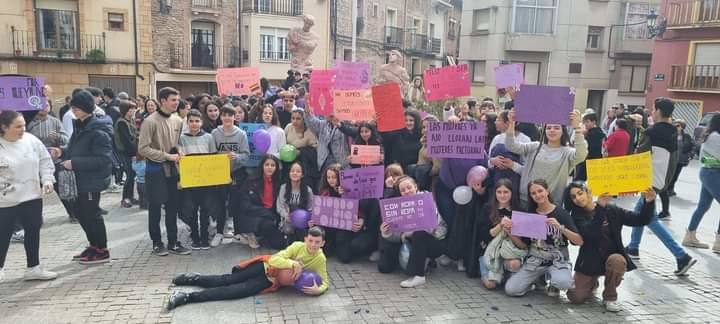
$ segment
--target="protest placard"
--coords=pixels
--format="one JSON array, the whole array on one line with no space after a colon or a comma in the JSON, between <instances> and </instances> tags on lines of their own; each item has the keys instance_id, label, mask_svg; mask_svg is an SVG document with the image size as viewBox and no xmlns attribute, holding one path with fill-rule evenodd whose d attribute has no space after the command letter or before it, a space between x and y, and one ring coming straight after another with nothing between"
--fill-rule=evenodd
<instances>
[{"instance_id":1,"label":"protest placard","mask_svg":"<svg viewBox=\"0 0 720 324\"><path fill-rule=\"evenodd\" d=\"M351 153L349 159L350 163L354 164L365 165L373 165L382 163L382 156L381 149L380 145L351 145Z\"/></svg>"},{"instance_id":2,"label":"protest placard","mask_svg":"<svg viewBox=\"0 0 720 324\"><path fill-rule=\"evenodd\" d=\"M332 91L335 79L336 70L313 70L311 74L309 86L309 95L310 105L313 109L313 114L321 116L327 116L333 113L333 100Z\"/></svg>"},{"instance_id":3,"label":"protest placard","mask_svg":"<svg viewBox=\"0 0 720 324\"><path fill-rule=\"evenodd\" d=\"M514 64L506 64L500 65L494 68L496 85L495 83L496 88L501 89L508 87L516 87L524 84L524 65L520 63Z\"/></svg>"},{"instance_id":4,"label":"protest placard","mask_svg":"<svg viewBox=\"0 0 720 324\"><path fill-rule=\"evenodd\" d=\"M334 114L337 119L348 121L367 121L372 119L374 112L374 108L371 90L367 89L365 90L333 90L333 96Z\"/></svg>"},{"instance_id":5,"label":"protest placard","mask_svg":"<svg viewBox=\"0 0 720 324\"><path fill-rule=\"evenodd\" d=\"M468 64L463 65L449 66L438 68L432 68L424 71L423 79L424 83L426 99L429 101L435 101L466 96L470 96L470 79L468 71Z\"/></svg>"},{"instance_id":6,"label":"protest placard","mask_svg":"<svg viewBox=\"0 0 720 324\"><path fill-rule=\"evenodd\" d=\"M228 154L200 154L198 155L187 155L182 157L179 162L178 171L180 175L180 184L182 188L204 187L208 186L223 185L231 183L231 178L230 159Z\"/></svg>"},{"instance_id":7,"label":"protest placard","mask_svg":"<svg viewBox=\"0 0 720 324\"><path fill-rule=\"evenodd\" d=\"M515 236L530 238L534 239L543 240L547 238L548 229L547 220L547 216L538 214L520 212L518 211L512 211L512 223L511 234Z\"/></svg>"},{"instance_id":8,"label":"protest placard","mask_svg":"<svg viewBox=\"0 0 720 324\"><path fill-rule=\"evenodd\" d=\"M616 195L620 193L639 192L643 192L652 186L653 182L653 173L651 153L648 152L623 156L598 159L590 159L586 160L586 165L588 178L587 183L593 195L598 196L604 193L612 195Z\"/></svg>"},{"instance_id":9,"label":"protest placard","mask_svg":"<svg viewBox=\"0 0 720 324\"><path fill-rule=\"evenodd\" d=\"M420 230L433 230L438 226L438 222L436 209L432 194L433 193L425 192L416 195L385 199L380 199L380 208L383 221L388 224L391 232L395 233L412 232Z\"/></svg>"},{"instance_id":10,"label":"protest placard","mask_svg":"<svg viewBox=\"0 0 720 324\"><path fill-rule=\"evenodd\" d=\"M44 78L16 76L0 76L0 110L11 110L20 111L39 110L44 108L48 105L44 87Z\"/></svg>"},{"instance_id":11,"label":"protest placard","mask_svg":"<svg viewBox=\"0 0 720 324\"><path fill-rule=\"evenodd\" d=\"M402 98L400 86L396 83L388 83L372 87L372 95L378 129L380 131L384 132L396 130L404 128L404 109L402 103Z\"/></svg>"},{"instance_id":12,"label":"protest placard","mask_svg":"<svg viewBox=\"0 0 720 324\"><path fill-rule=\"evenodd\" d=\"M341 170L340 175L340 184L344 191L343 197L346 198L358 199L379 198L383 198L384 184L384 167L382 165L359 168Z\"/></svg>"},{"instance_id":13,"label":"protest placard","mask_svg":"<svg viewBox=\"0 0 720 324\"><path fill-rule=\"evenodd\" d=\"M516 121L540 124L555 124L568 125L570 112L572 112L574 105L575 92L573 88L560 86L522 85L516 95L514 102L516 113Z\"/></svg>"},{"instance_id":14,"label":"protest placard","mask_svg":"<svg viewBox=\"0 0 720 324\"><path fill-rule=\"evenodd\" d=\"M234 95L232 96L251 95L257 92L261 92L259 81L260 79L260 73L258 67L245 67L243 68L221 68L216 70L216 82L219 94L222 95Z\"/></svg>"},{"instance_id":15,"label":"protest placard","mask_svg":"<svg viewBox=\"0 0 720 324\"><path fill-rule=\"evenodd\" d=\"M358 200L353 199L341 198L326 196L314 196L313 199L312 219L315 225L344 230L352 230L352 226L358 219Z\"/></svg>"},{"instance_id":16,"label":"protest placard","mask_svg":"<svg viewBox=\"0 0 720 324\"><path fill-rule=\"evenodd\" d=\"M428 156L435 158L481 159L485 157L486 153L484 149L486 132L483 124L479 122L463 122L459 123L439 122L429 122L427 130L427 152Z\"/></svg>"},{"instance_id":17,"label":"protest placard","mask_svg":"<svg viewBox=\"0 0 720 324\"><path fill-rule=\"evenodd\" d=\"M265 154L265 152L257 152L253 140L253 131L260 129L266 129L266 126L264 124L256 123L241 123L239 126L242 130L246 132L250 151L249 159L245 162L244 166L251 167L257 167L261 161L262 158Z\"/></svg>"},{"instance_id":18,"label":"protest placard","mask_svg":"<svg viewBox=\"0 0 720 324\"><path fill-rule=\"evenodd\" d=\"M368 89L370 80L369 73L369 63L365 62L349 62L338 60L335 65L334 70L336 70L335 89L340 90L353 90Z\"/></svg>"}]
</instances>

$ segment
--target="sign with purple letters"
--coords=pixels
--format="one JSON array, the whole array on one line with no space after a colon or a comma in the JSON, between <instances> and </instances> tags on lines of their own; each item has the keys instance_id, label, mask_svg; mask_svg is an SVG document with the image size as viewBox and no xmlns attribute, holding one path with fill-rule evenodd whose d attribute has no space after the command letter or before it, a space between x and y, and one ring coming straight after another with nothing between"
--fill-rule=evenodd
<instances>
[{"instance_id":1,"label":"sign with purple letters","mask_svg":"<svg viewBox=\"0 0 720 324\"><path fill-rule=\"evenodd\" d=\"M384 167L381 165L360 168L341 170L340 175L340 184L344 191L343 197L346 198L358 199L381 198L383 197L384 185Z\"/></svg>"},{"instance_id":2,"label":"sign with purple letters","mask_svg":"<svg viewBox=\"0 0 720 324\"><path fill-rule=\"evenodd\" d=\"M428 156L435 158L481 159L485 157L486 153L484 149L486 132L484 125L480 122L463 122L459 123L439 122L429 122L427 130L427 152Z\"/></svg>"},{"instance_id":3,"label":"sign with purple letters","mask_svg":"<svg viewBox=\"0 0 720 324\"><path fill-rule=\"evenodd\" d=\"M47 105L47 100L44 88L44 78L16 76L2 76L0 79L0 110L4 110L27 111L44 109Z\"/></svg>"},{"instance_id":4,"label":"sign with purple letters","mask_svg":"<svg viewBox=\"0 0 720 324\"><path fill-rule=\"evenodd\" d=\"M556 86L522 85L516 95L514 100L514 104L516 111L516 121L540 124L556 124L569 125L569 116L574 107L575 89L570 87Z\"/></svg>"},{"instance_id":5,"label":"sign with purple letters","mask_svg":"<svg viewBox=\"0 0 720 324\"><path fill-rule=\"evenodd\" d=\"M506 64L500 65L494 68L496 85L496 88L500 89L508 87L516 87L524 84L524 68L523 64L519 63L515 64Z\"/></svg>"},{"instance_id":6,"label":"sign with purple letters","mask_svg":"<svg viewBox=\"0 0 720 324\"><path fill-rule=\"evenodd\" d=\"M250 156L243 166L252 167L258 167L265 153L257 151L254 144L253 138L253 134L256 130L261 129L266 129L266 125L258 123L240 123L239 128L246 132L247 137L250 151Z\"/></svg>"},{"instance_id":7,"label":"sign with purple letters","mask_svg":"<svg viewBox=\"0 0 720 324\"><path fill-rule=\"evenodd\" d=\"M433 230L438 226L438 222L436 209L432 194L433 193L425 192L416 195L385 199L380 199L380 209L383 222L388 224L392 233L412 232L420 230Z\"/></svg>"},{"instance_id":8,"label":"sign with purple letters","mask_svg":"<svg viewBox=\"0 0 720 324\"><path fill-rule=\"evenodd\" d=\"M336 73L334 88L336 90L356 90L369 89L369 63L365 62L349 62L338 60L334 68Z\"/></svg>"},{"instance_id":9,"label":"sign with purple letters","mask_svg":"<svg viewBox=\"0 0 720 324\"><path fill-rule=\"evenodd\" d=\"M541 240L546 240L548 231L547 216L543 215L513 211L512 214L512 222L511 235Z\"/></svg>"},{"instance_id":10,"label":"sign with purple letters","mask_svg":"<svg viewBox=\"0 0 720 324\"><path fill-rule=\"evenodd\" d=\"M325 196L314 196L313 200L312 219L315 225L316 225L344 230L352 230L353 224L357 222L358 216L358 200Z\"/></svg>"}]
</instances>

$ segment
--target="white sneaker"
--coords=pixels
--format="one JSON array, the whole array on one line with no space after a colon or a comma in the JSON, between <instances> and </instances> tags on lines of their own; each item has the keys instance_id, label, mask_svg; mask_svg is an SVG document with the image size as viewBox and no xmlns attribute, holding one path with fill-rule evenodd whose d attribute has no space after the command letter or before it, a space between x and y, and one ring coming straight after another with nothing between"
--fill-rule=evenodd
<instances>
[{"instance_id":1,"label":"white sneaker","mask_svg":"<svg viewBox=\"0 0 720 324\"><path fill-rule=\"evenodd\" d=\"M215 247L219 246L223 239L223 235L218 233L219 234L214 235L210 243L211 247Z\"/></svg>"},{"instance_id":2,"label":"white sneaker","mask_svg":"<svg viewBox=\"0 0 720 324\"><path fill-rule=\"evenodd\" d=\"M552 297L558 297L560 292L559 289L552 286L548 286L546 290L546 292L547 296Z\"/></svg>"},{"instance_id":3,"label":"white sneaker","mask_svg":"<svg viewBox=\"0 0 720 324\"><path fill-rule=\"evenodd\" d=\"M257 249L260 248L260 244L258 243L257 239L254 234L248 234L248 246L253 249Z\"/></svg>"},{"instance_id":4,"label":"white sneaker","mask_svg":"<svg viewBox=\"0 0 720 324\"><path fill-rule=\"evenodd\" d=\"M19 243L23 243L24 241L25 234L24 230L20 230L18 231L13 233L11 237L11 242Z\"/></svg>"},{"instance_id":5,"label":"white sneaker","mask_svg":"<svg viewBox=\"0 0 720 324\"><path fill-rule=\"evenodd\" d=\"M418 286L423 285L427 282L424 276L415 276L413 277L408 279L401 282L400 286L404 288L412 288Z\"/></svg>"},{"instance_id":6,"label":"white sneaker","mask_svg":"<svg viewBox=\"0 0 720 324\"><path fill-rule=\"evenodd\" d=\"M0 268L0 283L4 281L6 275L5 272L4 268Z\"/></svg>"},{"instance_id":7,"label":"white sneaker","mask_svg":"<svg viewBox=\"0 0 720 324\"><path fill-rule=\"evenodd\" d=\"M449 266L452 262L452 261L448 256L444 255L441 256L437 258L437 262L442 266Z\"/></svg>"},{"instance_id":8,"label":"white sneaker","mask_svg":"<svg viewBox=\"0 0 720 324\"><path fill-rule=\"evenodd\" d=\"M39 265L35 266L26 270L24 275L23 280L27 281L34 280L51 280L57 278L57 273L49 271L46 271Z\"/></svg>"},{"instance_id":9,"label":"white sneaker","mask_svg":"<svg viewBox=\"0 0 720 324\"><path fill-rule=\"evenodd\" d=\"M378 262L380 259L380 251L377 250L372 252L368 259L369 259L370 262Z\"/></svg>"},{"instance_id":10,"label":"white sneaker","mask_svg":"<svg viewBox=\"0 0 720 324\"><path fill-rule=\"evenodd\" d=\"M228 228L227 227L223 234L224 238L233 238L234 235L233 234L232 230Z\"/></svg>"},{"instance_id":11,"label":"white sneaker","mask_svg":"<svg viewBox=\"0 0 720 324\"><path fill-rule=\"evenodd\" d=\"M604 301L605 309L609 312L620 312L622 309L617 301Z\"/></svg>"},{"instance_id":12,"label":"white sneaker","mask_svg":"<svg viewBox=\"0 0 720 324\"><path fill-rule=\"evenodd\" d=\"M234 236L233 241L240 244L247 245L248 245L249 241L248 240L248 234L238 234Z\"/></svg>"},{"instance_id":13,"label":"white sneaker","mask_svg":"<svg viewBox=\"0 0 720 324\"><path fill-rule=\"evenodd\" d=\"M466 267L465 267L462 259L459 259L457 262L457 271L460 272L464 272L466 271Z\"/></svg>"}]
</instances>

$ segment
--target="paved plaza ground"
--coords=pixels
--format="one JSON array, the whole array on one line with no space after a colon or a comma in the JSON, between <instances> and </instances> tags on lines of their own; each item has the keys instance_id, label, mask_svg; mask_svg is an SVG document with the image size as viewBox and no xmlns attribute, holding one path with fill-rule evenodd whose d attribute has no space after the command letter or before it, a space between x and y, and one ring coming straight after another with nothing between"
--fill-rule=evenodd
<instances>
[{"instance_id":1,"label":"paved plaza ground","mask_svg":"<svg viewBox=\"0 0 720 324\"><path fill-rule=\"evenodd\" d=\"M229 241L208 251L194 251L191 256L153 257L147 231L147 212L134 208L121 210L119 194L107 194L102 197L102 206L111 212L106 217L112 261L105 265L85 266L70 261L71 256L84 248L86 239L79 225L69 223L62 207L55 197L46 199L44 216L45 221L41 236L41 262L50 270L59 272L60 278L47 282L25 282L21 280L25 264L24 252L21 244L11 244L6 267L8 279L0 285L0 323L280 323L388 323L392 322L473 323L525 322L540 323L614 323L625 322L668 323L720 323L720 257L707 250L689 249L690 254L700 260L687 277L678 278L672 274L676 264L668 250L647 230L642 246L639 269L626 275L619 291L623 311L617 314L605 312L599 298L584 305L570 305L562 292L560 298L551 298L537 291L523 298L511 298L500 292L484 290L478 279L471 279L451 268L439 268L427 276L428 284L420 288L402 289L398 283L407 277L401 273L385 275L378 273L374 264L364 260L346 266L331 258L328 265L332 283L329 292L319 297L302 296L291 290L240 300L187 305L170 312L164 310L168 295L175 288L170 283L174 275L185 272L226 273L237 261L258 254L272 253L268 250L255 251ZM698 167L694 164L684 170L677 186L678 197L672 198L671 209L673 220L666 222L677 240L681 239L698 197ZM720 207L715 204L702 223L698 236L703 242L712 243L720 212ZM634 198L617 201L624 207L633 206ZM181 236L188 247L188 233L182 230ZM629 228L624 239L629 241ZM573 260L578 250L572 250Z\"/></svg>"}]
</instances>

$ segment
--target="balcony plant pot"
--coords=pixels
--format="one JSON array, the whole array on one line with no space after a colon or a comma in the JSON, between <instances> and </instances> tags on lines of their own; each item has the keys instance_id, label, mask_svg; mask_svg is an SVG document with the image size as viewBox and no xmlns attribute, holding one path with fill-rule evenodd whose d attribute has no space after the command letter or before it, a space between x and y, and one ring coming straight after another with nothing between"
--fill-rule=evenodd
<instances>
[{"instance_id":1,"label":"balcony plant pot","mask_svg":"<svg viewBox=\"0 0 720 324\"><path fill-rule=\"evenodd\" d=\"M105 54L102 50L98 49L91 49L86 55L86 59L91 62L96 63L100 63L104 62L106 58Z\"/></svg>"}]
</instances>

